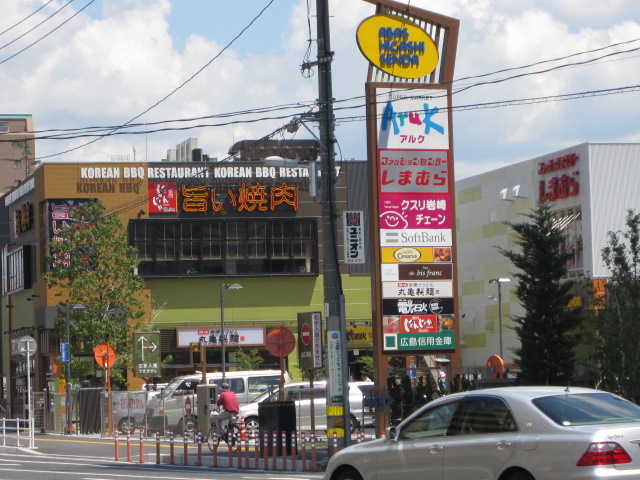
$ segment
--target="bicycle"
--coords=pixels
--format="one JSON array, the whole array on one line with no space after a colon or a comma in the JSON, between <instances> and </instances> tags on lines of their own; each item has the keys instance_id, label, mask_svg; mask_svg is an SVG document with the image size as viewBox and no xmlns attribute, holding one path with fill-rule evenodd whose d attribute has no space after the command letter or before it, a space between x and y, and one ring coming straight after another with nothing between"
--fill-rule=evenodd
<instances>
[{"instance_id":1,"label":"bicycle","mask_svg":"<svg viewBox=\"0 0 640 480\"><path fill-rule=\"evenodd\" d=\"M232 416L225 425L222 426L222 432L215 432L215 423L211 422L209 432L207 436L207 443L211 451L219 445L221 439L226 443L232 447L236 446L237 441L240 437L240 425L238 416Z\"/></svg>"}]
</instances>

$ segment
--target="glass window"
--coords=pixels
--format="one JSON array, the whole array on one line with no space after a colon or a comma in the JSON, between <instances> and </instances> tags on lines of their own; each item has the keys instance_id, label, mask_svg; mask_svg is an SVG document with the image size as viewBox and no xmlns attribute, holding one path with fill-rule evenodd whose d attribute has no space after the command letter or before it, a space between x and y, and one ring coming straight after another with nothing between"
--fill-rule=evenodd
<instances>
[{"instance_id":1,"label":"glass window","mask_svg":"<svg viewBox=\"0 0 640 480\"><path fill-rule=\"evenodd\" d=\"M273 275L318 274L317 219L226 220L222 219L171 221L153 220L130 220L130 243L138 249L140 262L138 273L145 277L169 276L236 275Z\"/></svg>"},{"instance_id":2,"label":"glass window","mask_svg":"<svg viewBox=\"0 0 640 480\"><path fill-rule=\"evenodd\" d=\"M218 387L221 387L222 383L228 383L230 387L230 390L237 394L244 393L245 390L244 386L244 382L242 378L227 378L225 379L219 379L209 380L209 383L218 385ZM218 392L222 391L219 388Z\"/></svg>"},{"instance_id":3,"label":"glass window","mask_svg":"<svg viewBox=\"0 0 640 480\"><path fill-rule=\"evenodd\" d=\"M263 392L267 390L272 386L278 386L280 382L280 376L264 376L262 377L248 377L248 389L249 393L259 393Z\"/></svg>"},{"instance_id":4,"label":"glass window","mask_svg":"<svg viewBox=\"0 0 640 480\"><path fill-rule=\"evenodd\" d=\"M465 401L451 426L449 433L453 435L468 435L503 432L513 432L518 430L514 418L506 404L500 400L495 398L482 398Z\"/></svg>"},{"instance_id":5,"label":"glass window","mask_svg":"<svg viewBox=\"0 0 640 480\"><path fill-rule=\"evenodd\" d=\"M461 402L451 402L426 410L420 415L411 420L408 424L402 427L398 436L398 440L411 440L428 437L439 436L444 436L447 432L455 412Z\"/></svg>"},{"instance_id":6,"label":"glass window","mask_svg":"<svg viewBox=\"0 0 640 480\"><path fill-rule=\"evenodd\" d=\"M592 393L549 396L534 399L533 404L556 423L563 426L601 424L630 423L640 423L640 406L609 393L602 393Z\"/></svg>"}]
</instances>

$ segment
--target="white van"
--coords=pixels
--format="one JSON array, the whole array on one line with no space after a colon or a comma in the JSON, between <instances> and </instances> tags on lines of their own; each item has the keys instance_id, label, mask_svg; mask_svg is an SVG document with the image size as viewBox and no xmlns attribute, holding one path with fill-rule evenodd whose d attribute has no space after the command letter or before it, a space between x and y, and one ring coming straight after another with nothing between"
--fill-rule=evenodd
<instances>
[{"instance_id":1,"label":"white van","mask_svg":"<svg viewBox=\"0 0 640 480\"><path fill-rule=\"evenodd\" d=\"M202 373L175 377L170 381L160 394L149 400L147 404L147 422L151 431L161 430L162 431L171 430L181 433L185 430L190 433L198 430L197 411L197 386L202 382ZM238 371L226 372L225 381L236 394L239 404L245 404L271 387L280 385L280 370L257 370L255 371ZM208 384L220 386L223 382L221 372L206 374ZM284 383L290 383L290 377L285 371Z\"/></svg>"},{"instance_id":2,"label":"white van","mask_svg":"<svg viewBox=\"0 0 640 480\"><path fill-rule=\"evenodd\" d=\"M284 393L284 401L295 401L296 411L296 424L299 431L310 431L312 426L311 416L311 398L313 389L313 396L315 427L316 432L326 430L327 426L326 405L326 381L316 381L312 390L308 382L290 383L285 386ZM244 417L248 431L259 430L259 403L264 402L279 402L279 389L275 388L273 392L268 391L248 403L240 405L240 415ZM363 426L364 419L363 412L363 393L359 386L372 386L373 382L349 382L349 398L351 421L351 433L355 432L359 427Z\"/></svg>"}]
</instances>

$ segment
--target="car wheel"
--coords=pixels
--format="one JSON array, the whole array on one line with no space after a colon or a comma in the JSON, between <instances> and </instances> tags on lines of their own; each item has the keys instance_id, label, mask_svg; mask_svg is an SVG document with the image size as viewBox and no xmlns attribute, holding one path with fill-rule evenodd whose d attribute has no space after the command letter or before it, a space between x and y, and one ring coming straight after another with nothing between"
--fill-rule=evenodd
<instances>
[{"instance_id":1,"label":"car wheel","mask_svg":"<svg viewBox=\"0 0 640 480\"><path fill-rule=\"evenodd\" d=\"M259 422L258 417L257 417L251 416L253 417L249 417L245 418L245 425L247 433L251 433L255 432L256 433L256 435L259 430Z\"/></svg>"},{"instance_id":2,"label":"car wheel","mask_svg":"<svg viewBox=\"0 0 640 480\"><path fill-rule=\"evenodd\" d=\"M196 417L189 416L191 417L184 417L180 421L178 427L178 434L184 434L186 429L187 435L191 435L195 433L198 426Z\"/></svg>"},{"instance_id":3,"label":"car wheel","mask_svg":"<svg viewBox=\"0 0 640 480\"><path fill-rule=\"evenodd\" d=\"M135 422L133 418L131 417L124 417L118 421L118 428L121 433L125 434L127 433L127 429L129 429L129 433L133 433L135 430Z\"/></svg>"},{"instance_id":4,"label":"car wheel","mask_svg":"<svg viewBox=\"0 0 640 480\"><path fill-rule=\"evenodd\" d=\"M533 476L532 477L529 473L522 471L518 471L509 475L506 480L535 480Z\"/></svg>"},{"instance_id":5,"label":"car wheel","mask_svg":"<svg viewBox=\"0 0 640 480\"><path fill-rule=\"evenodd\" d=\"M360 474L354 469L349 468L340 472L335 478L334 476L334 480L362 480L362 478Z\"/></svg>"},{"instance_id":6,"label":"car wheel","mask_svg":"<svg viewBox=\"0 0 640 480\"><path fill-rule=\"evenodd\" d=\"M351 414L350 417L350 431L352 434L356 432L360 425L355 415Z\"/></svg>"}]
</instances>

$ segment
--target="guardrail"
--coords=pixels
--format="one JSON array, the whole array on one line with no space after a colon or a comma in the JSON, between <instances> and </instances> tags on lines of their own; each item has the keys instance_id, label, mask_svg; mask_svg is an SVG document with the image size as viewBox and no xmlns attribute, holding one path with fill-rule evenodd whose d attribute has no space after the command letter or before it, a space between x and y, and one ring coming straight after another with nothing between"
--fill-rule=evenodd
<instances>
[{"instance_id":1,"label":"guardrail","mask_svg":"<svg viewBox=\"0 0 640 480\"><path fill-rule=\"evenodd\" d=\"M0 420L0 435L2 438L2 446L14 446L21 447L21 438L24 438L28 441L28 445L23 445L34 449L34 418L24 419L8 419L3 416ZM12 445L8 445L7 441L14 440L16 441ZM24 435L21 437L21 431Z\"/></svg>"}]
</instances>

